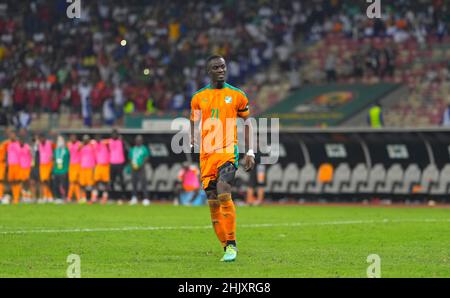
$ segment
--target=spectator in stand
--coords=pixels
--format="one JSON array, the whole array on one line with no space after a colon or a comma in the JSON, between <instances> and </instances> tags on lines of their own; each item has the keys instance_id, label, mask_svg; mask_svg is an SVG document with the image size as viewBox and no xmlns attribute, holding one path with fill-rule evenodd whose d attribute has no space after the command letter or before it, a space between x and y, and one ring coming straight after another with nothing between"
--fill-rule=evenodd
<instances>
[{"instance_id":1,"label":"spectator in stand","mask_svg":"<svg viewBox=\"0 0 450 298\"><path fill-rule=\"evenodd\" d=\"M88 84L87 80L84 79L81 83L78 89L81 99L81 108L82 112L81 113L83 118L83 122L86 127L92 127L92 111L91 98L92 86Z\"/></svg>"},{"instance_id":2,"label":"spectator in stand","mask_svg":"<svg viewBox=\"0 0 450 298\"><path fill-rule=\"evenodd\" d=\"M442 126L446 127L450 127L450 103L444 111L442 118Z\"/></svg>"},{"instance_id":3,"label":"spectator in stand","mask_svg":"<svg viewBox=\"0 0 450 298\"><path fill-rule=\"evenodd\" d=\"M19 130L22 129L28 130L30 126L31 122L31 116L29 112L27 110L28 108L25 109L20 111L19 112L19 113L14 116L13 119L14 126Z\"/></svg>"},{"instance_id":4,"label":"spectator in stand","mask_svg":"<svg viewBox=\"0 0 450 298\"><path fill-rule=\"evenodd\" d=\"M109 98L105 100L103 104L103 120L105 125L109 126L113 126L115 122L116 114L114 108L114 104L112 98Z\"/></svg>"},{"instance_id":5,"label":"spectator in stand","mask_svg":"<svg viewBox=\"0 0 450 298\"><path fill-rule=\"evenodd\" d=\"M381 104L377 101L369 110L368 117L368 123L370 127L375 128L380 128L384 126L383 114L382 113L382 108Z\"/></svg>"},{"instance_id":6,"label":"spectator in stand","mask_svg":"<svg viewBox=\"0 0 450 298\"><path fill-rule=\"evenodd\" d=\"M330 53L327 57L326 59L325 68L327 79L328 82L331 83L336 81L337 80L336 71L336 56L332 53Z\"/></svg>"}]
</instances>

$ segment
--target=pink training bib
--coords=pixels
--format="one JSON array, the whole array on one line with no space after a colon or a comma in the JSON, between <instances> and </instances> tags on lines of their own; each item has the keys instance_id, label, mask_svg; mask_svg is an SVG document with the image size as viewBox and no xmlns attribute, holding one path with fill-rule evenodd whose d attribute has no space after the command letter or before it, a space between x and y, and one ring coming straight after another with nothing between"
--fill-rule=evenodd
<instances>
[{"instance_id":1,"label":"pink training bib","mask_svg":"<svg viewBox=\"0 0 450 298\"><path fill-rule=\"evenodd\" d=\"M97 142L95 148L96 160L97 164L104 165L106 165L110 163L110 153L108 149L108 145L106 143L102 142Z\"/></svg>"},{"instance_id":2,"label":"pink training bib","mask_svg":"<svg viewBox=\"0 0 450 298\"><path fill-rule=\"evenodd\" d=\"M19 165L20 163L20 143L17 141L13 142L10 142L7 147L7 161L8 165Z\"/></svg>"},{"instance_id":3,"label":"pink training bib","mask_svg":"<svg viewBox=\"0 0 450 298\"><path fill-rule=\"evenodd\" d=\"M196 169L195 169L191 167L187 170L182 169L180 175L182 182L183 187L185 190L190 191L197 189L200 187L199 179L198 178Z\"/></svg>"},{"instance_id":4,"label":"pink training bib","mask_svg":"<svg viewBox=\"0 0 450 298\"><path fill-rule=\"evenodd\" d=\"M20 159L20 166L25 169L27 168L31 168L32 161L32 157L30 147L28 144L24 144L24 146L20 147L19 157Z\"/></svg>"},{"instance_id":5,"label":"pink training bib","mask_svg":"<svg viewBox=\"0 0 450 298\"><path fill-rule=\"evenodd\" d=\"M80 152L81 152L81 168L94 168L96 163L95 154L95 149L93 145L91 144L86 144L88 145L83 145L83 146Z\"/></svg>"},{"instance_id":6,"label":"pink training bib","mask_svg":"<svg viewBox=\"0 0 450 298\"><path fill-rule=\"evenodd\" d=\"M109 139L110 159L110 163L113 164L121 164L125 162L124 150L123 145L123 141L120 139L115 140L113 139Z\"/></svg>"},{"instance_id":7,"label":"pink training bib","mask_svg":"<svg viewBox=\"0 0 450 298\"><path fill-rule=\"evenodd\" d=\"M81 142L79 141L74 142L76 143L70 142L67 145L69 151L70 157L70 164L79 164L81 160L81 155L79 150L81 145Z\"/></svg>"},{"instance_id":8,"label":"pink training bib","mask_svg":"<svg viewBox=\"0 0 450 298\"><path fill-rule=\"evenodd\" d=\"M51 141L47 140L43 143L45 144L39 143L39 150L40 164L43 165L51 163L53 159L53 152L52 145Z\"/></svg>"}]
</instances>

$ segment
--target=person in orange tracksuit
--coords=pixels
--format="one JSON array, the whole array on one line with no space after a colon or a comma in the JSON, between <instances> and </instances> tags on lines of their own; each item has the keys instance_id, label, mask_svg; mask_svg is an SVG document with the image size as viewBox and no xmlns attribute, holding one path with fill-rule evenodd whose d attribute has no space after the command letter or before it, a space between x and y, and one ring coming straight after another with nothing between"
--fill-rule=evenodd
<instances>
[{"instance_id":1,"label":"person in orange tracksuit","mask_svg":"<svg viewBox=\"0 0 450 298\"><path fill-rule=\"evenodd\" d=\"M29 192L30 182L29 184L32 162L32 158L31 149L29 145L24 142L23 137L19 139L20 147L19 151L20 165L20 175L19 192L26 203L31 199L31 193ZM23 192L22 190L23 187Z\"/></svg>"},{"instance_id":2,"label":"person in orange tracksuit","mask_svg":"<svg viewBox=\"0 0 450 298\"><path fill-rule=\"evenodd\" d=\"M245 93L239 89L230 85L225 82L227 67L223 57L215 55L208 58L206 63L207 71L212 83L194 93L191 102L191 148L194 148L195 123L201 121L200 165L202 186L206 192L210 209L212 223L216 234L224 249L225 253L221 261L234 261L237 255L236 232L236 217L235 208L231 194L231 190L238 164L237 118L239 117L245 120L249 117L248 99ZM245 146L249 149L244 158L244 167L247 172L255 167L254 154L250 142L251 123L245 126Z\"/></svg>"},{"instance_id":3,"label":"person in orange tracksuit","mask_svg":"<svg viewBox=\"0 0 450 298\"><path fill-rule=\"evenodd\" d=\"M87 192L90 191L91 193L91 198L89 203L93 203L95 200L93 191L94 183L94 171L96 163L94 143L90 139L89 135L84 135L82 141L83 141L82 145L80 149L80 169L79 182L81 189L81 198L79 203L87 203Z\"/></svg>"},{"instance_id":4,"label":"person in orange tracksuit","mask_svg":"<svg viewBox=\"0 0 450 298\"><path fill-rule=\"evenodd\" d=\"M51 174L53 166L53 151L55 147L56 147L54 143L49 140L45 139L44 135L41 134L39 137L39 142L38 146L39 150L39 163L40 161L39 167L41 187L41 191L43 196L43 202L53 202L53 195L50 186L50 182Z\"/></svg>"},{"instance_id":5,"label":"person in orange tracksuit","mask_svg":"<svg viewBox=\"0 0 450 298\"><path fill-rule=\"evenodd\" d=\"M8 181L10 185L13 198L13 203L15 204L19 203L20 197L20 182L21 178L20 161L20 144L17 140L16 134L11 131L9 140L7 144L7 156L8 172L7 177L8 175Z\"/></svg>"},{"instance_id":6,"label":"person in orange tracksuit","mask_svg":"<svg viewBox=\"0 0 450 298\"><path fill-rule=\"evenodd\" d=\"M5 182L6 174L6 153L7 145L8 141L7 140L0 143L0 202L3 198L4 194L4 190L6 181Z\"/></svg>"},{"instance_id":7,"label":"person in orange tracksuit","mask_svg":"<svg viewBox=\"0 0 450 298\"><path fill-rule=\"evenodd\" d=\"M96 157L96 164L94 172L94 179L95 187L93 191L94 193L94 203L97 199L98 193L101 189L102 195L101 203L106 204L108 200L108 194L110 186L110 153L107 140L102 140L100 135L97 135L94 145Z\"/></svg>"},{"instance_id":8,"label":"person in orange tracksuit","mask_svg":"<svg viewBox=\"0 0 450 298\"><path fill-rule=\"evenodd\" d=\"M70 160L68 177L69 183L69 188L68 192L67 201L70 202L74 194L78 203L80 201L81 193L79 182L80 168L81 157L80 150L82 145L75 134L70 135L70 141L66 144L69 151Z\"/></svg>"}]
</instances>

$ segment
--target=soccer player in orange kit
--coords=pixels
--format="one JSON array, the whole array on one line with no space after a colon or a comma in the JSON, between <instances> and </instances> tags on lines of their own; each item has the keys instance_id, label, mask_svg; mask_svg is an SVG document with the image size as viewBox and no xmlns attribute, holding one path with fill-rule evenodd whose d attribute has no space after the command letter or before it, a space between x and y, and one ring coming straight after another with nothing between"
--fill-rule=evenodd
<instances>
[{"instance_id":1,"label":"soccer player in orange kit","mask_svg":"<svg viewBox=\"0 0 450 298\"><path fill-rule=\"evenodd\" d=\"M248 99L245 93L239 89L230 85L225 82L227 68L224 57L215 55L208 58L206 62L206 70L211 80L210 84L194 93L191 103L191 151L194 147L195 123L201 120L200 164L202 185L208 197L212 223L216 234L224 249L225 253L221 261L229 262L235 260L237 256L236 231L236 218L235 207L232 199L231 190L238 164L239 151L238 153L237 126L236 120L239 116L245 120L250 116L249 110ZM245 128L245 148L249 148L244 158L244 167L247 172L255 167L254 153L250 143L251 125L247 124Z\"/></svg>"}]
</instances>

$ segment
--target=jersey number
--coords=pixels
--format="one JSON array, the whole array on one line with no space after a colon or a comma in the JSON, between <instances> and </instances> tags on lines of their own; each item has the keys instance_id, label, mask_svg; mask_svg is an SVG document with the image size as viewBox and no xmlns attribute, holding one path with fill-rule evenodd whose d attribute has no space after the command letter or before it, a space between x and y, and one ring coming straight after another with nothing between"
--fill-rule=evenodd
<instances>
[{"instance_id":1,"label":"jersey number","mask_svg":"<svg viewBox=\"0 0 450 298\"><path fill-rule=\"evenodd\" d=\"M211 112L211 118L215 119L214 118L218 119L219 117L219 109L217 108L213 108Z\"/></svg>"}]
</instances>

